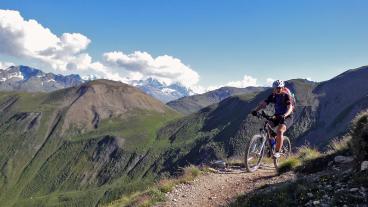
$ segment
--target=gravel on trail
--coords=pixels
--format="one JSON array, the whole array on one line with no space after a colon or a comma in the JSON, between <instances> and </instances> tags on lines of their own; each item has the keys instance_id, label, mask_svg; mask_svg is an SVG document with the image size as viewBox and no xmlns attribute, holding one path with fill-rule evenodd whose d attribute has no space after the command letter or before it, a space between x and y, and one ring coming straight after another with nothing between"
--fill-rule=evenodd
<instances>
[{"instance_id":1,"label":"gravel on trail","mask_svg":"<svg viewBox=\"0 0 368 207\"><path fill-rule=\"evenodd\" d=\"M221 171L214 173L207 173L200 176L189 184L181 184L177 186L170 192L166 194L166 202L157 204L156 207L204 207L223 206L228 204L240 195L250 192L265 185L279 183L295 179L295 175L291 172L278 176L274 168L269 166L264 166L252 173L245 172L244 170L236 169Z\"/></svg>"}]
</instances>

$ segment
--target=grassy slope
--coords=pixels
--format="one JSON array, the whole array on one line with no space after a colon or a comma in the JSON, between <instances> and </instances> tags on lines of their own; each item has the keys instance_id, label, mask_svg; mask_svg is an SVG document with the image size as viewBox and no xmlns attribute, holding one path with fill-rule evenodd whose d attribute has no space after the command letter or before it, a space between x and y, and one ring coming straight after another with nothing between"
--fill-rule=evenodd
<instances>
[{"instance_id":1,"label":"grassy slope","mask_svg":"<svg viewBox=\"0 0 368 207\"><path fill-rule=\"evenodd\" d=\"M265 97L255 97L255 94L249 94L247 95L240 95L234 96L223 101L205 108L198 112L185 117L176 122L168 125L159 131L159 139L168 139L172 142L172 147L166 154L167 159L163 166L171 167L187 165L188 163L192 163L196 164L217 158L226 157L237 153L241 153L239 146L246 142L246 137L240 137L238 128L242 128L243 120L247 119L248 114L258 101Z\"/></svg>"},{"instance_id":2,"label":"grassy slope","mask_svg":"<svg viewBox=\"0 0 368 207\"><path fill-rule=\"evenodd\" d=\"M178 114L169 110L164 114L151 111L132 111L129 118L104 120L99 128L82 135L70 137L60 137L60 124L56 125L58 119L56 115L58 111L62 122L66 109L60 109L60 103L46 100L55 100L55 97L50 98L48 94L30 94L0 93L0 103L4 103L10 96L14 96L16 101L11 107L1 112L0 117L0 138L1 142L0 163L1 168L0 179L0 206L7 206L50 206L54 205L71 206L76 203L80 206L89 206L102 202L107 202L128 191L141 188L152 182L154 177L153 172L154 161L160 156L160 151L168 145L168 140L156 140L156 130L161 127L167 122L176 118ZM59 92L51 93L51 96L64 96ZM36 124L31 124L34 119Z\"/></svg>"}]
</instances>

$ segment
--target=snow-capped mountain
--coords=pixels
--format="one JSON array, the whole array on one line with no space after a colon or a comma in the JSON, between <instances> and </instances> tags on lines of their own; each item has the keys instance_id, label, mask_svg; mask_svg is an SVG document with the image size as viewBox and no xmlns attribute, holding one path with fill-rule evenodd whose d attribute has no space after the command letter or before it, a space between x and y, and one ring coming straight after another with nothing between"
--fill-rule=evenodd
<instances>
[{"instance_id":1,"label":"snow-capped mountain","mask_svg":"<svg viewBox=\"0 0 368 207\"><path fill-rule=\"evenodd\" d=\"M26 66L12 66L5 69L0 69L0 91L16 91L39 92L48 92L64 88L75 86L85 82L80 76L75 74L69 75L56 75L52 73L46 73L40 70Z\"/></svg>"},{"instance_id":2,"label":"snow-capped mountain","mask_svg":"<svg viewBox=\"0 0 368 207\"><path fill-rule=\"evenodd\" d=\"M82 77L82 80L87 81L91 81L95 80L100 79L98 76L91 74L93 75L87 75Z\"/></svg>"},{"instance_id":3,"label":"snow-capped mountain","mask_svg":"<svg viewBox=\"0 0 368 207\"><path fill-rule=\"evenodd\" d=\"M194 95L195 93L190 89L178 83L176 83L168 85L164 83L152 78L145 79L147 80L132 81L130 84L143 90L144 92L165 103L185 96Z\"/></svg>"},{"instance_id":4,"label":"snow-capped mountain","mask_svg":"<svg viewBox=\"0 0 368 207\"><path fill-rule=\"evenodd\" d=\"M0 91L15 91L38 92L48 92L69 87L76 86L89 81L100 79L96 75L90 75L81 77L77 74L67 75L58 75L51 73L46 73L38 69L20 65L21 66L12 66L5 69L0 69ZM194 95L194 92L186 87L177 83L168 85L153 78L147 78L149 79L132 81L127 84L133 85L149 95L165 103L185 96Z\"/></svg>"}]
</instances>

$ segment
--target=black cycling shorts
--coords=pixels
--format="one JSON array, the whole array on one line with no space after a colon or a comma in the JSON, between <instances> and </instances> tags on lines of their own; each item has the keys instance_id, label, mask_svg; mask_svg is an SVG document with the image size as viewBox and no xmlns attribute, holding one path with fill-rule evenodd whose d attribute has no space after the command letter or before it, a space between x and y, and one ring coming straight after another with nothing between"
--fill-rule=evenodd
<instances>
[{"instance_id":1,"label":"black cycling shorts","mask_svg":"<svg viewBox=\"0 0 368 207\"><path fill-rule=\"evenodd\" d=\"M293 123L293 115L288 115L290 116L286 117L284 121L281 120L277 118L271 121L270 120L270 125L273 127L275 127L281 124L285 124L286 125L286 129L289 129L290 127Z\"/></svg>"}]
</instances>

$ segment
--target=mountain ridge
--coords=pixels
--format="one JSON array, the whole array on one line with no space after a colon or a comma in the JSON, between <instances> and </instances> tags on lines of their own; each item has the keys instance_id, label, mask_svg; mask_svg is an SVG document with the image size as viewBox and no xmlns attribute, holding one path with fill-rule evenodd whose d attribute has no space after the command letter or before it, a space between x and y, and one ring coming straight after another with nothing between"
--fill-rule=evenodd
<instances>
[{"instance_id":1,"label":"mountain ridge","mask_svg":"<svg viewBox=\"0 0 368 207\"><path fill-rule=\"evenodd\" d=\"M50 92L56 90L74 86L82 84L84 81L80 76L76 74L66 75L56 75L52 73L46 73L38 69L33 68L26 66L21 65L19 66L11 66L5 69L0 70L0 91L13 91L36 92Z\"/></svg>"},{"instance_id":2,"label":"mountain ridge","mask_svg":"<svg viewBox=\"0 0 368 207\"><path fill-rule=\"evenodd\" d=\"M12 91L35 92L49 92L57 90L80 85L86 82L101 79L94 75L90 75L82 77L77 74L64 75L44 72L42 70L22 65L18 66L11 66L4 69L0 69L0 91ZM165 103L169 101L177 99L181 97L195 94L192 90L178 83L173 83L169 85L152 78L148 78L145 80L131 80L128 84L136 87L153 97Z\"/></svg>"},{"instance_id":3,"label":"mountain ridge","mask_svg":"<svg viewBox=\"0 0 368 207\"><path fill-rule=\"evenodd\" d=\"M230 97L216 104L211 105L200 110L164 127L160 133L162 137L166 137L174 142L183 142L185 139L189 148L182 147L176 151L168 162L173 166L180 166L186 163L191 163L198 164L212 160L221 159L226 159L230 157L242 157L243 149L248 139L258 132L263 122L249 114L256 106L270 94L272 89L268 89L261 92L254 96L245 98L238 95ZM364 84L368 78L368 65L339 75L327 81L321 83L313 82L303 79L295 79L287 81L287 87L290 88L296 97L296 111L294 115L294 123L286 133L292 140L293 146L300 146L306 143L319 148L326 148L329 141L333 138L343 135L346 131L351 120L358 112L368 108L367 96L368 90L368 85ZM267 113L272 113L272 106L268 106ZM348 97L342 101L341 97Z\"/></svg>"},{"instance_id":4,"label":"mountain ridge","mask_svg":"<svg viewBox=\"0 0 368 207\"><path fill-rule=\"evenodd\" d=\"M213 104L217 103L231 96L243 94L247 94L256 93L260 92L266 89L268 87L256 87L253 86L244 88L228 87L222 87L218 89L201 94L198 94L190 96L186 96L173 101L168 102L167 105L182 113L187 115L198 111L201 109Z\"/></svg>"}]
</instances>

